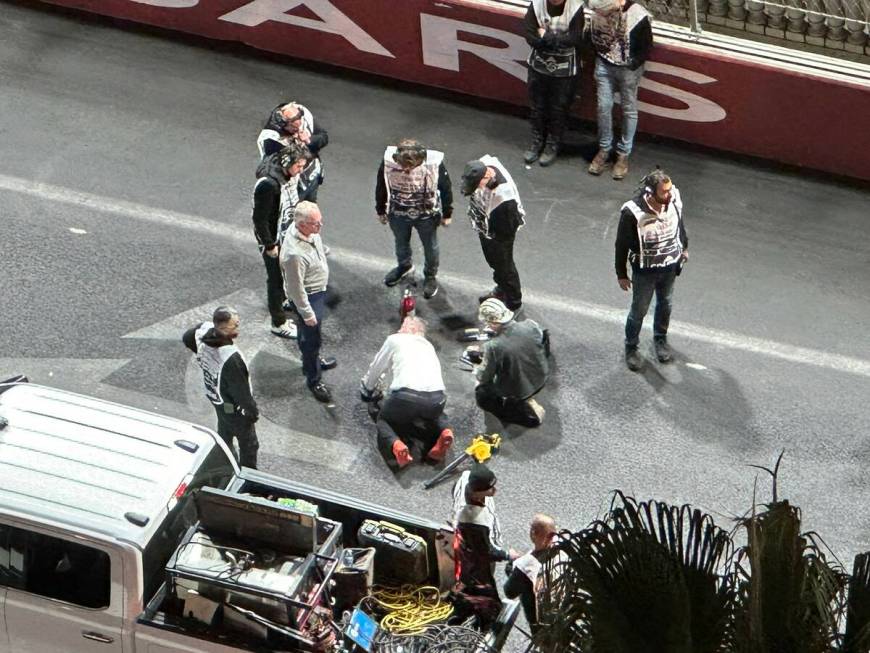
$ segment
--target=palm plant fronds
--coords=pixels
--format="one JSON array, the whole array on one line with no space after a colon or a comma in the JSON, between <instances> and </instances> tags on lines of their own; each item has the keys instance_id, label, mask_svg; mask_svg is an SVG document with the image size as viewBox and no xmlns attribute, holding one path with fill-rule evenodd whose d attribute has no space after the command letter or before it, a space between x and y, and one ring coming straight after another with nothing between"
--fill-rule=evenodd
<instances>
[{"instance_id":1,"label":"palm plant fronds","mask_svg":"<svg viewBox=\"0 0 870 653\"><path fill-rule=\"evenodd\" d=\"M853 571L848 583L848 596L846 608L846 623L844 639L841 653L868 653L870 649L870 553L857 554L854 561Z\"/></svg>"},{"instance_id":2,"label":"palm plant fronds","mask_svg":"<svg viewBox=\"0 0 870 653\"><path fill-rule=\"evenodd\" d=\"M719 573L732 548L729 534L716 526L710 516L687 505L677 507L661 502L639 502L617 491L607 515L580 532L563 535L544 563L545 576L549 579L539 605L540 612L549 626L542 629L532 642L538 650L547 652L584 651L671 653L711 653L729 650L730 622L734 592L728 578Z\"/></svg>"},{"instance_id":3,"label":"palm plant fronds","mask_svg":"<svg viewBox=\"0 0 870 653\"><path fill-rule=\"evenodd\" d=\"M735 650L756 653L830 653L839 639L838 625L843 608L843 596L847 576L839 565L828 562L824 552L824 543L813 533L801 533L801 511L784 499L766 505L763 510L739 521L746 532L747 544L736 552L734 560L734 573L737 579L739 608L735 612Z\"/></svg>"}]
</instances>

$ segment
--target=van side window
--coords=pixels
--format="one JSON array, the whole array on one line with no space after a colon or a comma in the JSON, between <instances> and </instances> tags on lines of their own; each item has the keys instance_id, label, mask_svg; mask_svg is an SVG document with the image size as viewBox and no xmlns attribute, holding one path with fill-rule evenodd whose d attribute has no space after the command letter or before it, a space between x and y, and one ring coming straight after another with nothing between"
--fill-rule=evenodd
<instances>
[{"instance_id":1,"label":"van side window","mask_svg":"<svg viewBox=\"0 0 870 653\"><path fill-rule=\"evenodd\" d=\"M7 548L0 545L0 576L8 586L35 594L89 608L99 609L108 607L110 602L110 558L105 552L74 542L12 527L6 527ZM5 551L9 552L7 567L3 566ZM4 538L2 525L0 527L0 543Z\"/></svg>"},{"instance_id":2,"label":"van side window","mask_svg":"<svg viewBox=\"0 0 870 653\"><path fill-rule=\"evenodd\" d=\"M19 549L13 548L11 540L11 533L13 529L9 525L0 524L0 586L6 586L21 589L23 586L23 552Z\"/></svg>"}]
</instances>

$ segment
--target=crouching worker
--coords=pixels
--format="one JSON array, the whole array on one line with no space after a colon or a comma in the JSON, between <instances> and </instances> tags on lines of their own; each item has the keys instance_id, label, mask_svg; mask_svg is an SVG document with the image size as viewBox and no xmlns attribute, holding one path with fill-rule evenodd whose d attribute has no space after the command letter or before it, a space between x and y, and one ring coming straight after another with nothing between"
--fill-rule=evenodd
<instances>
[{"instance_id":1,"label":"crouching worker","mask_svg":"<svg viewBox=\"0 0 870 653\"><path fill-rule=\"evenodd\" d=\"M453 524L455 532L453 546L456 584L454 600L457 616L464 619L472 615L476 616L482 629L488 628L498 616L501 606L494 576L495 562L517 559L518 553L512 549L506 550L501 543L501 530L495 508L496 476L485 464L475 463L471 470L464 471L453 487L454 509Z\"/></svg>"},{"instance_id":2,"label":"crouching worker","mask_svg":"<svg viewBox=\"0 0 870 653\"><path fill-rule=\"evenodd\" d=\"M214 310L212 322L204 322L186 331L182 337L182 342L196 354L196 360L202 370L206 397L214 406L217 417L217 432L235 454L232 438L238 439L239 449L238 458L240 465L256 469L259 444L254 424L259 418L258 407L252 395L248 368L243 356L234 343L240 332L240 320L237 310L224 306Z\"/></svg>"},{"instance_id":3,"label":"crouching worker","mask_svg":"<svg viewBox=\"0 0 870 653\"><path fill-rule=\"evenodd\" d=\"M476 372L478 383L475 393L478 406L503 421L529 427L539 426L543 422L544 408L532 397L542 389L549 377L549 336L534 320L514 321L515 314L498 299L488 298L479 307L479 318L494 335L490 340L484 343Z\"/></svg>"},{"instance_id":4,"label":"crouching worker","mask_svg":"<svg viewBox=\"0 0 870 653\"><path fill-rule=\"evenodd\" d=\"M377 440L380 451L386 459L394 458L400 468L408 465L418 455L436 463L442 461L455 438L444 414L446 398L440 363L432 344L425 338L425 323L419 318L411 316L405 318L398 332L388 337L375 357L361 383L361 396L364 401L375 401L381 384L389 389L377 416Z\"/></svg>"}]
</instances>

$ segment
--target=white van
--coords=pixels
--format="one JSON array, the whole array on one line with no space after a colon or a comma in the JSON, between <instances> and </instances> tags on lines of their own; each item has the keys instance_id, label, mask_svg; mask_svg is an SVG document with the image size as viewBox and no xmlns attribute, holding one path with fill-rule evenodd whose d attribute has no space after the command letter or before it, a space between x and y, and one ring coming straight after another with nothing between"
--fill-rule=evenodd
<instances>
[{"instance_id":1,"label":"white van","mask_svg":"<svg viewBox=\"0 0 870 653\"><path fill-rule=\"evenodd\" d=\"M328 594L330 565L343 547L358 547L357 533L365 520L388 521L426 544L429 576L424 583L446 590L453 584L452 530L447 526L246 468L240 469L220 438L210 429L137 409L24 382L0 383L0 653L151 653L309 650L303 626L271 628L269 620L248 615L252 628L225 628L212 610L208 619L202 617L202 604L222 603L201 583L186 591L189 600L197 599L199 614L185 608L167 567L200 526L195 498L205 491L252 508L249 526L276 500L302 500L316 506L320 522L340 528L340 542L314 554L319 570L314 590L294 599L299 606ZM506 602L498 623L488 636L488 646L500 650L517 614L517 602Z\"/></svg>"}]
</instances>

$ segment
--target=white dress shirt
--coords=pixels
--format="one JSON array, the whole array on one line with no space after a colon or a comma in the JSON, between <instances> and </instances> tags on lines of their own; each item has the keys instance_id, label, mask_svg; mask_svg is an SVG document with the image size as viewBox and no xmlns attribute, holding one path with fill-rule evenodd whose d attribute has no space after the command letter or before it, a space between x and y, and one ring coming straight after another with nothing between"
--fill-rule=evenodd
<instances>
[{"instance_id":1,"label":"white dress shirt","mask_svg":"<svg viewBox=\"0 0 870 653\"><path fill-rule=\"evenodd\" d=\"M406 388L422 392L445 390L440 363L432 345L424 336L405 333L395 333L388 337L375 357L362 381L365 388L371 391L375 390L381 377L388 375L388 387L390 391Z\"/></svg>"}]
</instances>

